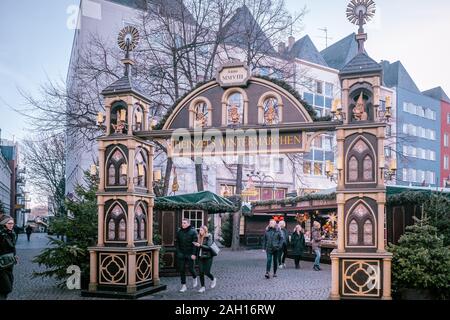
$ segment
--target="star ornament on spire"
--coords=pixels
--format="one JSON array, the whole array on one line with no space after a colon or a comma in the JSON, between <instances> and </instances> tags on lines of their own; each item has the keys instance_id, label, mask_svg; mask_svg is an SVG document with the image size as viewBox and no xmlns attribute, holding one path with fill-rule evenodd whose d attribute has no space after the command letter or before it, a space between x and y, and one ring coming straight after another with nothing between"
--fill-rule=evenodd
<instances>
[{"instance_id":1,"label":"star ornament on spire","mask_svg":"<svg viewBox=\"0 0 450 320\"><path fill-rule=\"evenodd\" d=\"M360 28L360 33L363 33L363 26L369 22L374 16L376 12L376 3L372 0L352 0L347 7L347 12L346 12L348 20L352 23L358 25Z\"/></svg>"}]
</instances>

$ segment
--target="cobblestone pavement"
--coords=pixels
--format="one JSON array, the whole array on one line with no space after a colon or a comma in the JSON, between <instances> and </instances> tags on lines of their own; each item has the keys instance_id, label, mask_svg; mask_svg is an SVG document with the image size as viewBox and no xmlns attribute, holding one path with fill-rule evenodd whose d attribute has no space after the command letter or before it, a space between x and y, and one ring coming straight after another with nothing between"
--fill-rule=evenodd
<instances>
[{"instance_id":1,"label":"cobblestone pavement","mask_svg":"<svg viewBox=\"0 0 450 320\"><path fill-rule=\"evenodd\" d=\"M301 270L294 269L293 260L286 259L287 268L279 270L277 278L265 279L265 253L259 250L233 252L226 250L222 250L219 256L214 259L212 270L213 275L217 277L217 285L215 289L209 289L210 280L206 278L206 293L197 293L198 288L192 289L192 278L188 277L188 291L184 293L179 293L180 283L179 277L161 278L161 283L167 285L167 290L142 298L142 300L235 300L321 300L328 299L330 290L331 280L330 265L322 265L323 272L312 271L312 262L301 261ZM31 242L27 242L25 235L20 235L17 247L17 252L21 262L15 268L15 278L14 291L8 298L14 300L44 300L48 299L55 300L84 300L93 298L85 298L80 296L80 291L57 288L55 279L31 278L32 271L40 270L37 264L32 263L32 259L46 246L46 234L33 234Z\"/></svg>"}]
</instances>

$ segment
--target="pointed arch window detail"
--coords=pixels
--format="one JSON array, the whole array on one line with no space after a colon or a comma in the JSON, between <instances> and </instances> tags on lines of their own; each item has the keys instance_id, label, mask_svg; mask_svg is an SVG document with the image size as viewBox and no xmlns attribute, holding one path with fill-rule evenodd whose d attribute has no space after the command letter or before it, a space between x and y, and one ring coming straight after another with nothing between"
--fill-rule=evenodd
<instances>
[{"instance_id":1,"label":"pointed arch window detail","mask_svg":"<svg viewBox=\"0 0 450 320\"><path fill-rule=\"evenodd\" d=\"M349 152L347 156L347 172L346 176L347 182L352 183L376 183L376 178L375 174L376 170L376 159L375 150L371 148L369 142L367 141L361 135L350 148Z\"/></svg>"},{"instance_id":2,"label":"pointed arch window detail","mask_svg":"<svg viewBox=\"0 0 450 320\"><path fill-rule=\"evenodd\" d=\"M358 223L354 220L352 220L349 226L349 245L357 245L358 243Z\"/></svg>"},{"instance_id":3,"label":"pointed arch window detail","mask_svg":"<svg viewBox=\"0 0 450 320\"><path fill-rule=\"evenodd\" d=\"M107 215L106 221L106 228L107 232L106 239L110 241L126 241L126 215L122 206L117 203L112 206L112 208Z\"/></svg>"},{"instance_id":4,"label":"pointed arch window detail","mask_svg":"<svg viewBox=\"0 0 450 320\"><path fill-rule=\"evenodd\" d=\"M367 219L364 225L364 236L363 234L364 241L364 245L368 245L369 246L374 244L373 229L373 225L371 221Z\"/></svg>"},{"instance_id":5,"label":"pointed arch window detail","mask_svg":"<svg viewBox=\"0 0 450 320\"><path fill-rule=\"evenodd\" d=\"M349 180L350 182L354 182L358 181L358 162L356 158L354 156L350 158L349 165Z\"/></svg>"},{"instance_id":6,"label":"pointed arch window detail","mask_svg":"<svg viewBox=\"0 0 450 320\"><path fill-rule=\"evenodd\" d=\"M127 186L127 175L121 174L127 171L127 162L126 158L121 150L117 147L111 152L113 152L108 160L106 165L107 171L107 186Z\"/></svg>"},{"instance_id":7,"label":"pointed arch window detail","mask_svg":"<svg viewBox=\"0 0 450 320\"><path fill-rule=\"evenodd\" d=\"M368 155L364 158L363 167L363 179L366 181L372 181L374 180L373 173L373 163L372 158Z\"/></svg>"},{"instance_id":8,"label":"pointed arch window detail","mask_svg":"<svg viewBox=\"0 0 450 320\"><path fill-rule=\"evenodd\" d=\"M147 225L146 213L144 205L141 201L135 208L135 220L134 239L137 240L146 240L146 223Z\"/></svg>"}]
</instances>

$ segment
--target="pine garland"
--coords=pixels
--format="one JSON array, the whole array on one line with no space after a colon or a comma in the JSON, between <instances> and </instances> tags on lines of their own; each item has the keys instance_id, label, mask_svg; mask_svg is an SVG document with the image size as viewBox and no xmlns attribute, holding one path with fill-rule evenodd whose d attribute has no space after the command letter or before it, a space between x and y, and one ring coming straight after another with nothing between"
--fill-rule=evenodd
<instances>
[{"instance_id":1,"label":"pine garland","mask_svg":"<svg viewBox=\"0 0 450 320\"><path fill-rule=\"evenodd\" d=\"M154 209L157 210L201 210L205 211L209 214L222 213L231 212L235 212L239 210L239 208L235 206L224 205L220 205L211 203L203 203L199 204L195 203L190 204L182 203L178 204L166 203L159 203L156 197Z\"/></svg>"},{"instance_id":2,"label":"pine garland","mask_svg":"<svg viewBox=\"0 0 450 320\"><path fill-rule=\"evenodd\" d=\"M299 196L294 198L290 198L279 200L272 200L262 201L252 202L252 207L259 206L279 205L283 206L288 205L294 205L300 202L306 201L317 200L335 200L336 198L336 193L333 193L329 194L310 194L303 196Z\"/></svg>"},{"instance_id":3,"label":"pine garland","mask_svg":"<svg viewBox=\"0 0 450 320\"><path fill-rule=\"evenodd\" d=\"M416 205L422 204L430 200L433 196L440 195L449 199L450 199L450 194L434 191L408 191L397 194L387 196L387 204L391 206L400 206L405 204Z\"/></svg>"},{"instance_id":4,"label":"pine garland","mask_svg":"<svg viewBox=\"0 0 450 320\"><path fill-rule=\"evenodd\" d=\"M438 192L424 191L407 191L401 193L387 196L387 205L392 206L399 206L408 204L415 205L422 204L430 200L433 195L441 194L450 200L450 194L443 194ZM314 200L336 200L336 193L331 193L329 194L313 194L280 200L276 200L260 201L252 202L252 207L260 206L279 205L294 205L300 202Z\"/></svg>"}]
</instances>

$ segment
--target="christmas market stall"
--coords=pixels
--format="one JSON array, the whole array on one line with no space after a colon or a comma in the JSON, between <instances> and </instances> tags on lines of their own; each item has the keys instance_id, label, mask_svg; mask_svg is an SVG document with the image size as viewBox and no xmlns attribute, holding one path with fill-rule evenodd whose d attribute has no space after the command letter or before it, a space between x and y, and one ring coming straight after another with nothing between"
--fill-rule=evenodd
<instances>
[{"instance_id":1,"label":"christmas market stall","mask_svg":"<svg viewBox=\"0 0 450 320\"><path fill-rule=\"evenodd\" d=\"M387 189L386 226L387 237L386 238L388 243L398 244L399 239L404 233L406 227L414 224L415 218L421 219L424 211L424 205L430 200L433 195L441 195L446 197L450 197L450 193L449 189L444 189L436 190L436 188L418 187L389 186Z\"/></svg>"},{"instance_id":2,"label":"christmas market stall","mask_svg":"<svg viewBox=\"0 0 450 320\"><path fill-rule=\"evenodd\" d=\"M329 190L318 193L278 200L252 202L252 212L246 215L245 219L244 236L241 237L242 244L251 248L260 248L265 229L270 219L274 219L277 221L284 220L290 235L296 225L300 224L304 230L307 246L307 250L304 255L304 259L313 259L314 255L312 251L310 239L312 224L315 221L320 221L322 228L322 233L325 239L322 242L322 258L323 262L330 262L329 254L337 247L336 243L337 233L337 215L336 196L334 190Z\"/></svg>"},{"instance_id":3,"label":"christmas market stall","mask_svg":"<svg viewBox=\"0 0 450 320\"><path fill-rule=\"evenodd\" d=\"M203 225L208 225L211 233L213 233L212 219L209 219L209 215L220 213L234 212L238 210L234 203L209 191L206 191L197 193L155 198L154 217L155 215L155 228L160 238L160 242L163 248L162 259L164 264L160 271L161 275L168 276L177 275L175 240L176 231L180 228L182 219L186 218L190 219L192 225L198 230Z\"/></svg>"},{"instance_id":4,"label":"christmas market stall","mask_svg":"<svg viewBox=\"0 0 450 320\"><path fill-rule=\"evenodd\" d=\"M296 224L300 224L304 229L307 247L304 257L305 260L311 260L315 257L311 249L310 239L312 223L316 221L320 222L324 239L322 243L322 262L329 263L330 259L329 255L337 246L337 207L335 189L330 189L322 192L278 200L252 202L252 210L245 215L244 235L241 236L241 244L249 248L261 248L264 231L270 219L285 220L289 234L291 234ZM414 219L422 217L424 203L434 194L443 194L450 197L449 190L439 190L423 187L413 187L387 186L386 222L386 235L387 243L397 244L401 236L405 233L406 227L414 224Z\"/></svg>"}]
</instances>

